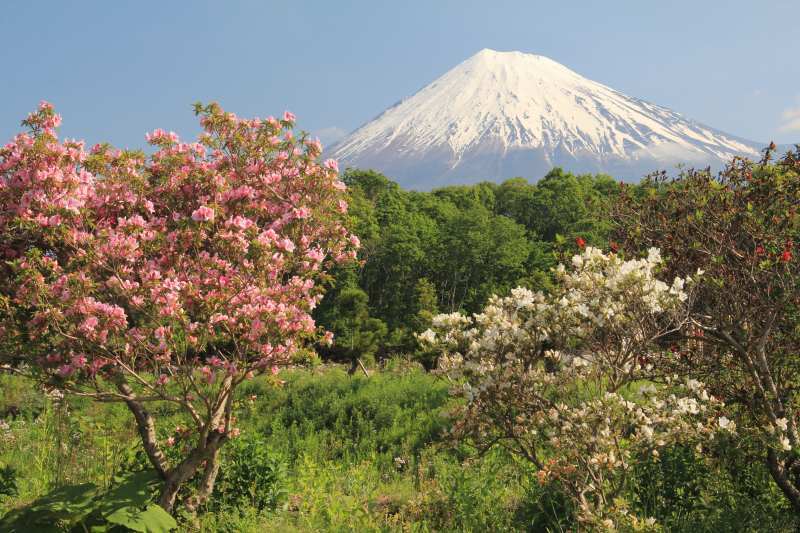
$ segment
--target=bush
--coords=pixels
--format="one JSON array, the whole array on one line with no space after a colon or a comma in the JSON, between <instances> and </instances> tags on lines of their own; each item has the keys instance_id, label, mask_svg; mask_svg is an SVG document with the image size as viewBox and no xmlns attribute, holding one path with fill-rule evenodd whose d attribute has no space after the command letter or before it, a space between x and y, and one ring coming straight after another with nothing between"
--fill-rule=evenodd
<instances>
[{"instance_id":1,"label":"bush","mask_svg":"<svg viewBox=\"0 0 800 533\"><path fill-rule=\"evenodd\" d=\"M250 507L260 510L274 510L286 497L286 465L270 453L264 441L250 432L242 437L232 440L224 452L221 464L221 469L210 504L215 509L226 507Z\"/></svg>"},{"instance_id":2,"label":"bush","mask_svg":"<svg viewBox=\"0 0 800 533\"><path fill-rule=\"evenodd\" d=\"M7 465L0 469L0 496L15 496L18 494L17 479L17 473L15 469Z\"/></svg>"}]
</instances>

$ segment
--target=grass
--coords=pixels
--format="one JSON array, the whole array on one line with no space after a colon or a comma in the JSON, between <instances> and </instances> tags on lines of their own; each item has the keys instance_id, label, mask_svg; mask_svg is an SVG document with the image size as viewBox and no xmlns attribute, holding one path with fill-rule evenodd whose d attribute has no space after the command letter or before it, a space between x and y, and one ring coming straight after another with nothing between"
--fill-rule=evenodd
<instances>
[{"instance_id":1,"label":"grass","mask_svg":"<svg viewBox=\"0 0 800 533\"><path fill-rule=\"evenodd\" d=\"M401 368L351 378L339 367L282 372L283 386L277 387L260 378L241 387L240 436L224 448L222 471L212 503L195 516L181 517L183 531L228 531L566 531L572 528L570 507L554 486L539 486L529 466L498 449L482 455L447 438L447 413L451 405L447 382L417 369ZM17 377L0 376L0 415L15 407L19 415L0 428L0 468L8 464L16 473L16 492L3 489L5 478L0 474L0 512L22 505L59 485L86 482L107 485L115 474L141 461L136 434L127 410L120 404L101 404L72 398L62 400L41 394L33 385ZM659 518L669 531L794 531L793 519L760 465L744 465L734 460L711 467L699 464L692 454L678 451L659 462L643 464L631 500ZM160 411L159 428L163 436L180 421L172 412Z\"/></svg>"}]
</instances>

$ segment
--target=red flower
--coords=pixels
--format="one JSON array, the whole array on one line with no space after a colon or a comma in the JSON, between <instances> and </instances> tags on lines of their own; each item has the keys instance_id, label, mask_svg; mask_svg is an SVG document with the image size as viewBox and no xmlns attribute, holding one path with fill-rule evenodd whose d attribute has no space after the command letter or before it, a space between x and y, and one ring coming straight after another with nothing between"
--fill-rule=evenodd
<instances>
[{"instance_id":1,"label":"red flower","mask_svg":"<svg viewBox=\"0 0 800 533\"><path fill-rule=\"evenodd\" d=\"M782 254L780 259L784 262L789 262L792 258L792 254L790 250L786 249Z\"/></svg>"},{"instance_id":2,"label":"red flower","mask_svg":"<svg viewBox=\"0 0 800 533\"><path fill-rule=\"evenodd\" d=\"M577 237L575 240L576 243L579 248L584 248L586 243L584 239L580 237Z\"/></svg>"},{"instance_id":3,"label":"red flower","mask_svg":"<svg viewBox=\"0 0 800 533\"><path fill-rule=\"evenodd\" d=\"M758 245L755 250L756 255L762 255L765 253L765 249L760 245Z\"/></svg>"},{"instance_id":4,"label":"red flower","mask_svg":"<svg viewBox=\"0 0 800 533\"><path fill-rule=\"evenodd\" d=\"M616 253L617 251L618 253L619 246L616 242L612 241L610 241L609 246L612 251Z\"/></svg>"}]
</instances>

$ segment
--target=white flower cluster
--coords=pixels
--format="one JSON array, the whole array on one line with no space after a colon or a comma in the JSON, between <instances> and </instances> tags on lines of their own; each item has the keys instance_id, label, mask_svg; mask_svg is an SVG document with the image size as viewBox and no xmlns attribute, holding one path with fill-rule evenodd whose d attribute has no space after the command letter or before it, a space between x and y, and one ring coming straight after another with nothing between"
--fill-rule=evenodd
<instances>
[{"instance_id":1,"label":"white flower cluster","mask_svg":"<svg viewBox=\"0 0 800 533\"><path fill-rule=\"evenodd\" d=\"M676 277L670 286L654 276L661 262L660 252L656 248L651 248L646 258L625 261L615 254L603 254L598 248L588 247L583 254L574 256L572 262L574 270L568 273L562 265L556 270L565 290L559 302L563 306L570 307L584 318L601 325L621 315L625 318L626 311L630 311L631 299L651 313L659 313L673 309L689 297L685 290L686 281Z\"/></svg>"},{"instance_id":2,"label":"white flower cluster","mask_svg":"<svg viewBox=\"0 0 800 533\"><path fill-rule=\"evenodd\" d=\"M723 424L712 413L711 405L718 405L698 381L657 385L646 378L647 359L664 351L655 340L681 326L692 284L678 277L668 284L656 278L661 259L658 249L651 249L646 258L626 260L591 247L572 259L572 268L558 267L556 288L548 294L517 287L506 297L492 297L482 313L467 317L456 313L434 317L433 328L417 336L420 343L440 351L439 369L458 384L453 391L466 400L457 429L488 443L505 439L511 448L538 465L540 482L557 481L574 498L586 522L621 516L609 492L628 471L631 457L643 453L659 454L657 449L673 442L709 434Z\"/></svg>"},{"instance_id":3,"label":"white flower cluster","mask_svg":"<svg viewBox=\"0 0 800 533\"><path fill-rule=\"evenodd\" d=\"M788 434L789 428L789 420L783 417L775 419L773 423L766 425L766 432L768 435L767 444L782 451L791 451L793 448Z\"/></svg>"},{"instance_id":4,"label":"white flower cluster","mask_svg":"<svg viewBox=\"0 0 800 533\"><path fill-rule=\"evenodd\" d=\"M521 287L512 290L508 297L492 297L482 313L469 317L456 313L434 316L432 329L417 335L420 344L443 351L443 370L453 361L477 362L500 353L504 362L522 358L530 362L546 353L540 349L547 344L559 347L547 352L550 357L557 356L566 362L575 361L579 364L604 358L606 363L626 373L638 362L653 337L679 319L688 295L685 281L677 277L670 286L654 277L661 259L658 250L651 249L647 258L624 261L615 254L603 254L599 249L590 247L572 259L574 268L568 272L562 264L556 270L558 285L555 291L547 295ZM610 339L615 346L607 346ZM454 359L452 353L461 356Z\"/></svg>"}]
</instances>

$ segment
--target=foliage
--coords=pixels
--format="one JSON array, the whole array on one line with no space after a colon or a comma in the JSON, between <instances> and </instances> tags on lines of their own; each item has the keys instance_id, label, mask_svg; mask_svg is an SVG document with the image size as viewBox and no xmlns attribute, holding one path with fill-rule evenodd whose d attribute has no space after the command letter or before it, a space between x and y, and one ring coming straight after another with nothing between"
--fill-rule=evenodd
<instances>
[{"instance_id":1,"label":"foliage","mask_svg":"<svg viewBox=\"0 0 800 533\"><path fill-rule=\"evenodd\" d=\"M376 353L387 332L386 326L381 320L369 317L368 299L367 294L356 286L338 291L333 299L331 306L330 317L326 322L326 327L333 332L335 341L334 345L326 350L330 358L337 361L346 361L351 363L353 369L355 369L356 360L361 357L371 357Z\"/></svg>"},{"instance_id":2,"label":"foliage","mask_svg":"<svg viewBox=\"0 0 800 533\"><path fill-rule=\"evenodd\" d=\"M295 118L242 120L214 106L197 106L205 133L191 145L160 129L149 136L153 155L56 139L59 116L45 103L24 122L28 129L0 151L0 367L14 374L0 377L0 504L5 511L0 530L261 531L265 530L454 531L518 530L795 531L800 503L800 448L797 415L800 286L794 247L799 237L800 152L772 162L769 150L760 163L736 160L720 175L688 169L672 180L659 173L638 186L620 186L607 176L574 175L556 168L534 185L522 179L421 192L405 191L377 172L350 170L338 181L336 162L317 163L321 146L291 131ZM310 344L327 328L322 355L332 361L384 360L368 378L327 363L312 370L281 370L292 363L318 360ZM190 511L167 515L177 501Z\"/></svg>"},{"instance_id":3,"label":"foliage","mask_svg":"<svg viewBox=\"0 0 800 533\"><path fill-rule=\"evenodd\" d=\"M118 525L126 530L150 533L165 533L178 527L176 521L161 507L150 502L160 477L154 470L131 474L115 479L116 485L104 493L94 484L67 485L54 490L24 508L11 511L0 522L0 526L4 531L21 533L27 531L86 531L89 527L93 531L111 531Z\"/></svg>"},{"instance_id":4,"label":"foliage","mask_svg":"<svg viewBox=\"0 0 800 533\"><path fill-rule=\"evenodd\" d=\"M492 293L503 295L518 285L545 290L551 283L550 268L555 266L556 254L567 248L574 251L573 241L579 236L590 245L605 246L609 227L605 207L618 192L618 185L608 176L574 175L555 168L535 185L517 177L498 185L490 183L444 188L425 193L403 190L384 176L373 170L348 170L342 178L348 185L350 209L348 227L361 237L360 268L353 266L335 270L331 296L323 302L315 315L321 324L334 331L337 323L342 327L336 294L358 287L367 294L370 319L378 319L386 325L388 334L377 340L375 351L380 358L419 350L413 335L428 328L431 315L439 312L478 311ZM416 355L429 369L435 361L435 355L421 348ZM335 361L342 357L338 350L325 350L322 354Z\"/></svg>"},{"instance_id":5,"label":"foliage","mask_svg":"<svg viewBox=\"0 0 800 533\"><path fill-rule=\"evenodd\" d=\"M271 411L275 415L267 420L254 419L260 431L270 436L274 452L279 453L292 462L305 455L332 461L357 461L373 458L383 466L394 469L394 457L414 458L428 445L438 440L447 422L442 416L442 409L448 398L447 385L433 376L422 375L419 371L378 373L368 378L357 376L350 378L337 367L320 374L289 374L285 387L259 400L253 412Z\"/></svg>"},{"instance_id":6,"label":"foliage","mask_svg":"<svg viewBox=\"0 0 800 533\"><path fill-rule=\"evenodd\" d=\"M663 370L706 381L711 391L728 405L719 424L737 430L742 442L757 442L750 460L761 461L766 455L769 472L796 510L800 512L800 437L798 430L797 384L800 380L798 310L800 302L800 264L794 256L794 244L800 236L800 218L797 213L800 196L800 152L791 152L773 164L769 149L760 163L736 159L716 177L707 171L688 170L671 180L664 173L650 177L638 192L624 194L614 213L618 240L628 251L658 245L667 257L668 275L682 276L699 268L705 271L689 320L672 346L682 356L673 358Z\"/></svg>"},{"instance_id":7,"label":"foliage","mask_svg":"<svg viewBox=\"0 0 800 533\"><path fill-rule=\"evenodd\" d=\"M452 442L445 431L450 422L442 415L451 409L447 382L397 359L367 378L360 375L349 377L343 368L324 366L317 369L282 371L277 377L287 382L278 389L267 375L245 383L239 390L241 436L222 448L220 462L237 461L248 456L249 445L236 446L250 440L267 463L284 465L285 474L266 490L282 493L276 507L259 510L242 500L219 503L227 497L220 491L195 517L179 516L179 530L211 532L310 531L351 530L356 519L362 531L567 531L577 526L571 500L560 491L555 481L540 485L533 469L500 448L478 455L471 447ZM667 531L705 532L755 530L796 531L782 496L761 465L749 463L748 455L736 453L737 442L734 436L729 447L713 452L725 461L709 461L695 455L702 465L669 466L691 454L681 454L673 460L670 446L660 449L663 462L635 457L632 491L624 494L636 514L657 517ZM50 417L51 407L39 412L35 385L19 377L5 376L3 392L11 389L22 413L32 413L27 404L37 408L31 418L8 421L13 440L0 447L0 460L18 471L19 496L3 499L0 503L8 508L22 507L60 484L92 483L104 487L115 482L105 470L124 471L134 432L126 420L124 406L69 398L70 417L96 421L80 425L80 439L71 441L66 436L77 428L57 425L44 434L39 421ZM75 454L88 460L75 462L72 454L66 455L61 481L55 481L47 464L40 469L27 449L34 444L43 456L57 455L62 442L75 442ZM659 509L644 500L661 488L705 485L699 501L690 502L689 496L672 498L666 490ZM164 438L172 434L165 427L184 423L179 411L160 412ZM107 436L126 448L108 448L110 461L104 457ZM226 469L223 465L216 488L223 486Z\"/></svg>"},{"instance_id":8,"label":"foliage","mask_svg":"<svg viewBox=\"0 0 800 533\"><path fill-rule=\"evenodd\" d=\"M7 465L0 468L0 496L15 496L18 494L17 477L17 473L15 469L8 465Z\"/></svg>"},{"instance_id":9,"label":"foliage","mask_svg":"<svg viewBox=\"0 0 800 533\"><path fill-rule=\"evenodd\" d=\"M229 507L251 507L260 511L273 510L285 499L286 493L285 483L286 473L286 465L272 454L263 443L254 433L250 432L240 438L234 439L224 452L221 464L221 474L215 485L210 507L214 509Z\"/></svg>"}]
</instances>

